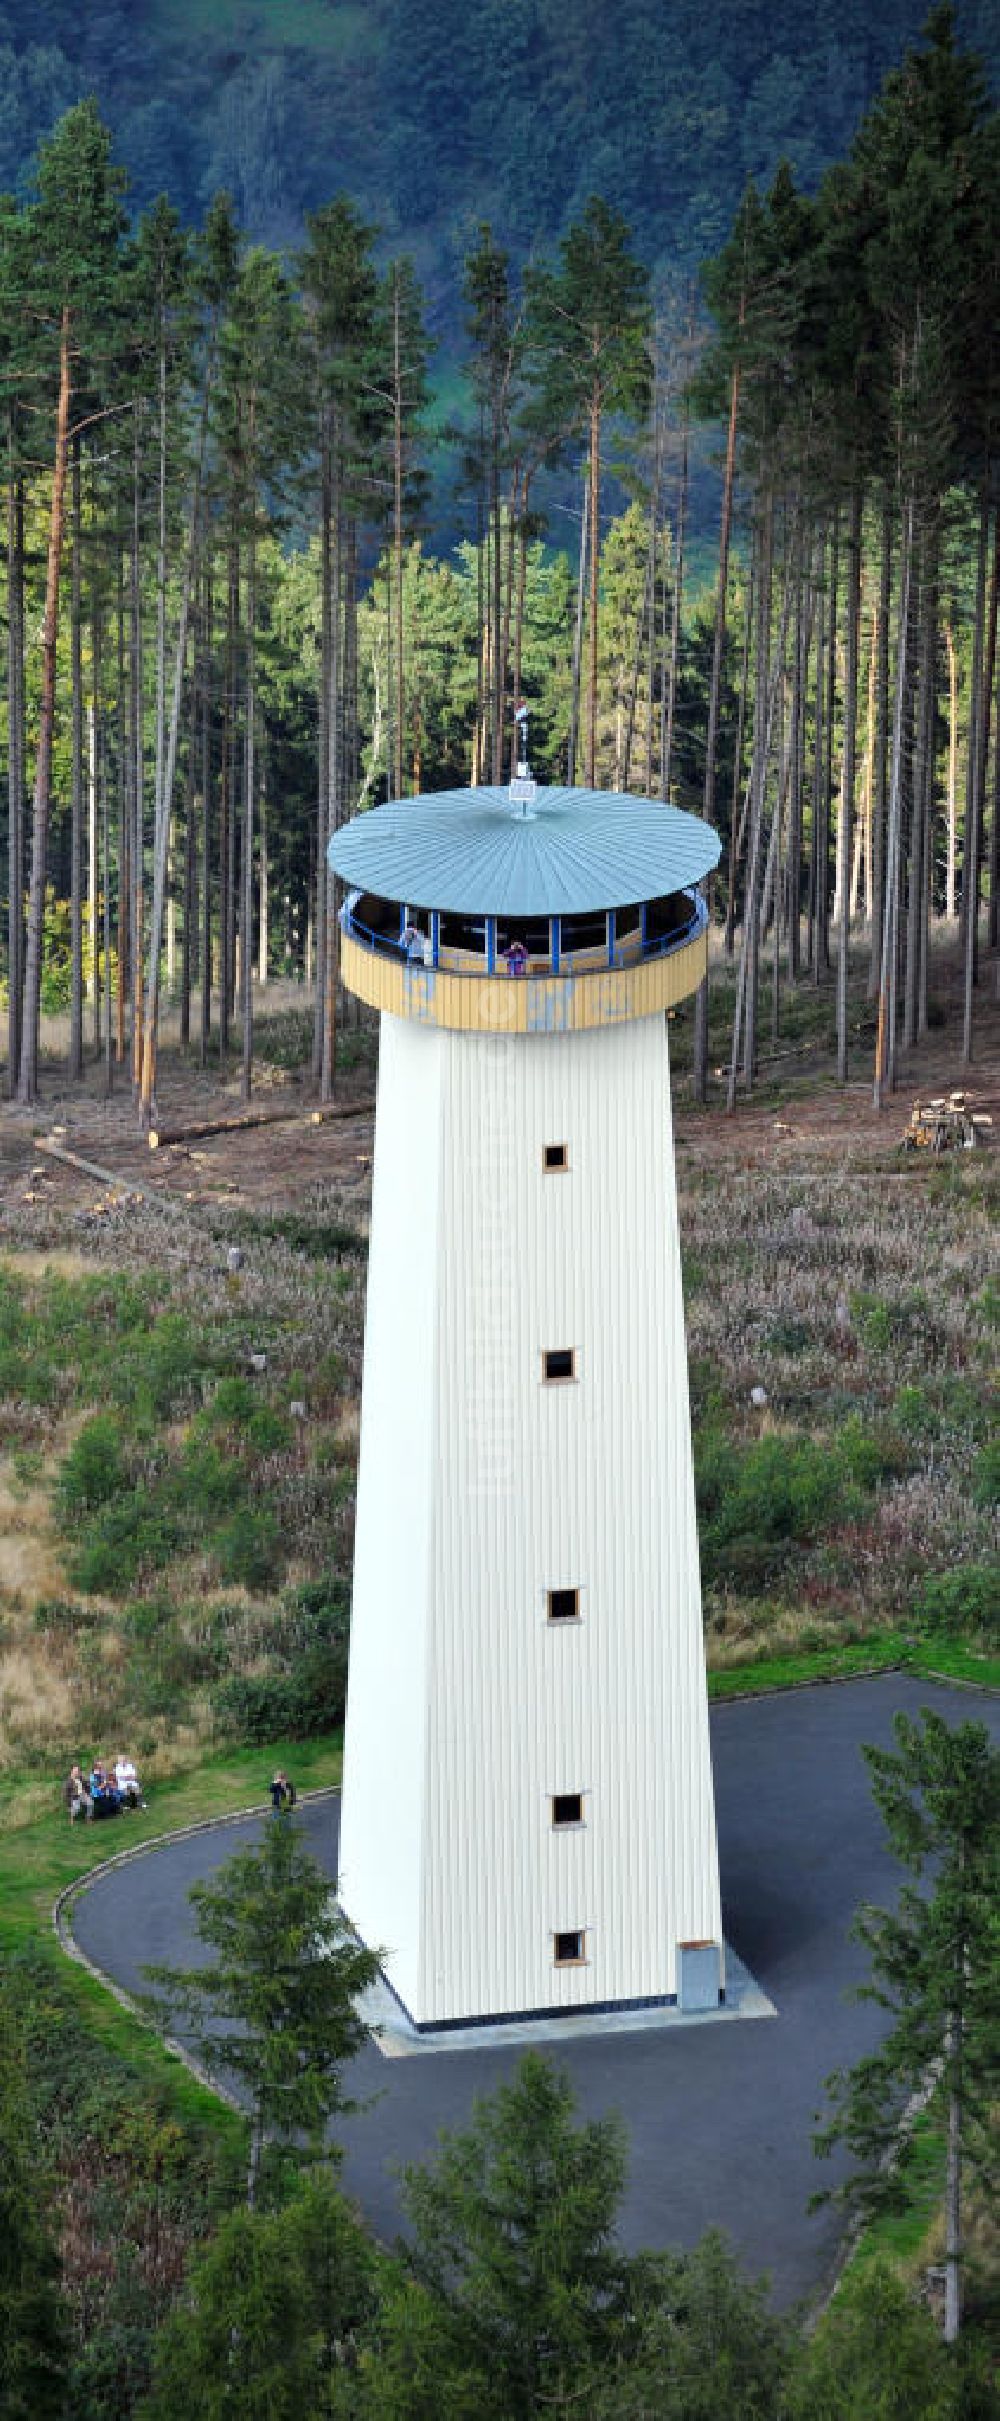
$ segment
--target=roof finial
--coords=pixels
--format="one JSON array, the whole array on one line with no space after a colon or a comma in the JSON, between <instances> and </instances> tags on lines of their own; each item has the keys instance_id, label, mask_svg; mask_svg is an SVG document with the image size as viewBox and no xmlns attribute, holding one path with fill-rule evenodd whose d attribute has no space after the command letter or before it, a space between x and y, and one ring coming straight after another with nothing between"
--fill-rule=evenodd
<instances>
[{"instance_id":1,"label":"roof finial","mask_svg":"<svg viewBox=\"0 0 1000 2421\"><path fill-rule=\"evenodd\" d=\"M512 807L520 819L529 819L532 815L537 786L531 774L528 758L528 706L522 699L515 706L514 712L517 729L517 754L516 771L509 785L509 794Z\"/></svg>"}]
</instances>

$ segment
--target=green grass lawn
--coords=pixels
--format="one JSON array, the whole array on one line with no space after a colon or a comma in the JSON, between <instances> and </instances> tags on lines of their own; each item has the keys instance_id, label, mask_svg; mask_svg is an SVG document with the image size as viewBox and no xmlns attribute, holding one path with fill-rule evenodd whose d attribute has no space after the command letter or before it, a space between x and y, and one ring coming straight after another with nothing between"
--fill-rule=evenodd
<instances>
[{"instance_id":1,"label":"green grass lawn","mask_svg":"<svg viewBox=\"0 0 1000 2421\"><path fill-rule=\"evenodd\" d=\"M342 1764L341 1735L301 1742L281 1740L264 1747L234 1747L156 1786L147 1809L103 1824L70 1823L54 1781L52 1813L20 1821L16 1789L7 1782L0 1796L0 1943L9 1950L48 1931L54 1900L67 1886L125 1850L196 1823L211 1821L255 1806L268 1807L267 1784L276 1765L290 1771L299 1792L339 1784Z\"/></svg>"},{"instance_id":2,"label":"green grass lawn","mask_svg":"<svg viewBox=\"0 0 1000 2421\"><path fill-rule=\"evenodd\" d=\"M940 1679L1000 1691L1000 1657L978 1655L958 1642L915 1640L890 1634L858 1642L782 1656L765 1656L708 1673L709 1698L723 1699L848 1678L879 1671L902 1669L928 1679Z\"/></svg>"}]
</instances>

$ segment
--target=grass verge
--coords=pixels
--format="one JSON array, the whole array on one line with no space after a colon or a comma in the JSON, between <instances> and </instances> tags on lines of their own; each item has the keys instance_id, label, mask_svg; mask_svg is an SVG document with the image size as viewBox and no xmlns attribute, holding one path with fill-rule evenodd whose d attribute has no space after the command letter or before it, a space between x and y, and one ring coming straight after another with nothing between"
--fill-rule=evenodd
<instances>
[{"instance_id":1,"label":"grass verge","mask_svg":"<svg viewBox=\"0 0 1000 2421\"><path fill-rule=\"evenodd\" d=\"M1000 1691L1000 1657L980 1655L957 1642L925 1641L892 1633L868 1640L739 1663L707 1674L710 1699L721 1700L900 1669L930 1680L939 1679Z\"/></svg>"},{"instance_id":2,"label":"grass verge","mask_svg":"<svg viewBox=\"0 0 1000 2421\"><path fill-rule=\"evenodd\" d=\"M275 1764L290 1770L300 1791L334 1785L340 1781L342 1758L340 1735L303 1742L278 1741L269 1748L234 1749L158 1786L151 1807L103 1826L70 1825L61 1804L49 1814L19 1822L16 1801L6 1800L0 1837L0 1963L28 1949L51 1960L87 2034L116 2053L138 2075L162 2087L166 2082L180 2123L211 2120L226 2135L239 2136L243 2123L194 2079L151 2028L140 2023L82 1968L60 1956L52 1923L52 1910L60 1893L121 1852L169 1832L266 1803L266 1784Z\"/></svg>"}]
</instances>

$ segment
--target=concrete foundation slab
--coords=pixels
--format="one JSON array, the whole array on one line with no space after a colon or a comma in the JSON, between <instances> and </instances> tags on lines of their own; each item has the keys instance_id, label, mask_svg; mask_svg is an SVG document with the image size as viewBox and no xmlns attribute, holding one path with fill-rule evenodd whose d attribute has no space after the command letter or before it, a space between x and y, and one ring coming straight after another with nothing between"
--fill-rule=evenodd
<instances>
[{"instance_id":1,"label":"concrete foundation slab","mask_svg":"<svg viewBox=\"0 0 1000 2421\"><path fill-rule=\"evenodd\" d=\"M685 2008L676 2003L544 2014L435 2029L417 2029L386 1982L382 1977L360 2004L382 2057L396 2059L445 2053L534 2046L548 2050L593 2038L727 2024L734 2020L776 2017L776 2008L728 1943L725 1951L726 2001L705 2008Z\"/></svg>"}]
</instances>

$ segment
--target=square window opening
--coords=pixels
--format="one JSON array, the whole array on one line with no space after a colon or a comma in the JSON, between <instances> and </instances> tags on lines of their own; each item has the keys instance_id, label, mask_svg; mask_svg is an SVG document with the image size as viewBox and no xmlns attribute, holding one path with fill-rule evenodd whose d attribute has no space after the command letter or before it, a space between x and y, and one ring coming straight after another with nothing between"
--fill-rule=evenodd
<instances>
[{"instance_id":1,"label":"square window opening","mask_svg":"<svg viewBox=\"0 0 1000 2421\"><path fill-rule=\"evenodd\" d=\"M581 1793L553 1794L551 1801L551 1818L553 1827L576 1826L582 1825L584 1820L583 1797Z\"/></svg>"},{"instance_id":2,"label":"square window opening","mask_svg":"<svg viewBox=\"0 0 1000 2421\"><path fill-rule=\"evenodd\" d=\"M543 1166L545 1173L564 1172L568 1170L568 1146L564 1143L547 1143L543 1149Z\"/></svg>"},{"instance_id":3,"label":"square window opening","mask_svg":"<svg viewBox=\"0 0 1000 2421\"><path fill-rule=\"evenodd\" d=\"M554 1965L559 1966L584 1964L585 1958L585 1932L580 1930L559 1932L554 1933Z\"/></svg>"},{"instance_id":4,"label":"square window opening","mask_svg":"<svg viewBox=\"0 0 1000 2421\"><path fill-rule=\"evenodd\" d=\"M580 1591L576 1588L558 1588L547 1591L547 1619L552 1622L580 1620Z\"/></svg>"},{"instance_id":5,"label":"square window opening","mask_svg":"<svg viewBox=\"0 0 1000 2421\"><path fill-rule=\"evenodd\" d=\"M543 1354L543 1376L546 1383L572 1381L575 1377L575 1349L548 1349Z\"/></svg>"}]
</instances>

